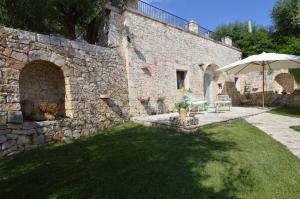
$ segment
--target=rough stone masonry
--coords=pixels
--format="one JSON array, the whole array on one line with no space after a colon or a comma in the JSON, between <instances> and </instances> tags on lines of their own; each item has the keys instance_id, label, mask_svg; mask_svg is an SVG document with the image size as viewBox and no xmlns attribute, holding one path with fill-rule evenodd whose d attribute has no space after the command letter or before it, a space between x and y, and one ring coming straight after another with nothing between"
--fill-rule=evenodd
<instances>
[{"instance_id":1,"label":"rough stone masonry","mask_svg":"<svg viewBox=\"0 0 300 199\"><path fill-rule=\"evenodd\" d=\"M1 27L0 32L0 156L12 154L19 151L28 150L53 140L63 140L77 138L91 134L117 123L127 120L129 113L128 90L125 64L116 49L112 49L91 45L81 42L72 41L58 37L33 33ZM55 121L43 121L37 122L25 121L23 100L30 100L37 103L41 101L56 102L60 103L63 117Z\"/></svg>"}]
</instances>

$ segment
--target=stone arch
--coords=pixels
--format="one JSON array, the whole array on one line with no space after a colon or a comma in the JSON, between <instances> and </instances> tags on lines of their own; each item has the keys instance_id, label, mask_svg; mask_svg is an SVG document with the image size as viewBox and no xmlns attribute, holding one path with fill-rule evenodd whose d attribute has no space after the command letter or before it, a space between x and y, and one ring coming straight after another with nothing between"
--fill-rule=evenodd
<instances>
[{"instance_id":1,"label":"stone arch","mask_svg":"<svg viewBox=\"0 0 300 199\"><path fill-rule=\"evenodd\" d=\"M19 80L21 108L24 118L28 120L46 120L42 116L40 109L40 105L46 103L55 103L59 105L58 116L62 117L66 116L66 91L67 89L64 74L60 67L53 63L48 61L39 60L35 60L30 62L25 65L21 71Z\"/></svg>"},{"instance_id":2,"label":"stone arch","mask_svg":"<svg viewBox=\"0 0 300 199\"><path fill-rule=\"evenodd\" d=\"M203 82L203 88L204 98L209 102L213 102L216 97L216 96L218 93L218 79L221 74L221 72L219 72L215 71L219 68L218 65L214 64L208 64L206 68L205 67Z\"/></svg>"},{"instance_id":3,"label":"stone arch","mask_svg":"<svg viewBox=\"0 0 300 199\"><path fill-rule=\"evenodd\" d=\"M283 92L283 91L287 93L293 93L294 91L294 82L295 82L294 78L291 74L287 73L282 73L278 74L275 78L275 80L281 87L281 88L279 92Z\"/></svg>"}]
</instances>

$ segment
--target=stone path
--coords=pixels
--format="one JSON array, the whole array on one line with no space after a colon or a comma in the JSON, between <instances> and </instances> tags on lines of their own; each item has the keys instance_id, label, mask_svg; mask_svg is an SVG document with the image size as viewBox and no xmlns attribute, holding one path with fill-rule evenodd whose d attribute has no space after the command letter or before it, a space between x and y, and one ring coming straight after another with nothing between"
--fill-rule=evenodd
<instances>
[{"instance_id":1,"label":"stone path","mask_svg":"<svg viewBox=\"0 0 300 199\"><path fill-rule=\"evenodd\" d=\"M296 125L300 125L300 118L291 117L278 115L269 113L263 113L261 114L260 114L248 117L246 119L248 122L254 125L276 140L284 145L295 155L300 158L300 132L298 132L288 127Z\"/></svg>"}]
</instances>

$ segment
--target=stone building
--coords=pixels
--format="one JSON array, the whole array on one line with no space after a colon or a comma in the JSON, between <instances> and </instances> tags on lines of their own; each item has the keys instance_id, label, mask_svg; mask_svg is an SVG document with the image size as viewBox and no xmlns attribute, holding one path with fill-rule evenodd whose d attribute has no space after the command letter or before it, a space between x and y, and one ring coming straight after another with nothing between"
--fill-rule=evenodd
<instances>
[{"instance_id":1,"label":"stone building","mask_svg":"<svg viewBox=\"0 0 300 199\"><path fill-rule=\"evenodd\" d=\"M157 108L157 99L164 96L165 111L173 111L175 103L186 94L185 89L193 92L190 94L198 98L206 98L209 102L213 102L217 94L224 92L226 81L234 81L222 73L215 71L220 67L238 60L241 58L241 51L233 46L230 38L216 39L211 31L204 29L194 21L186 21L178 17L171 15L154 7L143 2L132 0L128 8L122 11L110 7L109 20L108 43L119 46L119 50L125 61L128 81L130 111L131 115L145 114L154 112ZM150 97L149 105L145 107L138 99ZM164 17L159 17L165 14Z\"/></svg>"},{"instance_id":2,"label":"stone building","mask_svg":"<svg viewBox=\"0 0 300 199\"><path fill-rule=\"evenodd\" d=\"M202 27L196 21L187 21L140 1L130 0L128 6L123 11L107 5L105 20L102 24L98 45L90 45L83 41L72 41L52 35L47 35L0 27L0 156L12 154L17 152L34 148L50 141L74 139L91 134L118 123L128 120L130 116L142 114L150 114L158 112L158 99L164 99L163 112L174 111L175 103L187 94L213 102L218 94L227 94L231 96L234 104L240 104L240 93L260 91L259 85L247 88L248 82L261 82L257 74L236 77L215 71L220 67L241 59L241 51L233 46L230 37L220 38L214 33ZM284 74L278 76L273 73L269 76L269 82L276 78L278 94L283 88L288 92L293 92L292 79L284 70ZM300 104L296 99L291 103Z\"/></svg>"}]
</instances>

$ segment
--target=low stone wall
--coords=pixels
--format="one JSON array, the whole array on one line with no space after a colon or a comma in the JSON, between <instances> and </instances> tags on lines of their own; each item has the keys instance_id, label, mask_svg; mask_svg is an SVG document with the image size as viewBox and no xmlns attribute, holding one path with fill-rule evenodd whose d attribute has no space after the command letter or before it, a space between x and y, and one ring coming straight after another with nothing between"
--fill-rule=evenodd
<instances>
[{"instance_id":1,"label":"low stone wall","mask_svg":"<svg viewBox=\"0 0 300 199\"><path fill-rule=\"evenodd\" d=\"M128 87L125 64L116 49L105 48L84 43L53 36L39 34L1 27L0 32L0 156L8 155L23 150L30 149L53 140L61 140L77 138L88 135L128 119L129 113ZM41 102L55 102L61 107L61 117L55 121L38 122L28 121L24 116L24 109L29 118L41 118L36 116ZM24 105L26 100L30 102L31 109ZM62 75L55 76L60 70ZM52 68L56 70L47 70Z\"/></svg>"},{"instance_id":2,"label":"low stone wall","mask_svg":"<svg viewBox=\"0 0 300 199\"><path fill-rule=\"evenodd\" d=\"M293 93L289 94L280 94L273 92L265 92L265 105L270 107L283 106L300 107L300 90L295 90ZM242 106L243 105L247 105L260 106L262 105L262 92L258 92L260 93L255 93L247 94L242 97L239 98L243 99L241 98L245 99L241 101Z\"/></svg>"}]
</instances>

